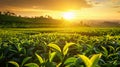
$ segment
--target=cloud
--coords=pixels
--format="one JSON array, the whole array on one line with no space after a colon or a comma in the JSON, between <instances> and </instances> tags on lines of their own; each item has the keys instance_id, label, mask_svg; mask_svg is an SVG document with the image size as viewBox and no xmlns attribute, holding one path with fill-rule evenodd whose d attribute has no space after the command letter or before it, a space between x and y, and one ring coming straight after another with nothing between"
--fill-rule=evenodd
<instances>
[{"instance_id":1,"label":"cloud","mask_svg":"<svg viewBox=\"0 0 120 67\"><path fill-rule=\"evenodd\" d=\"M120 5L115 5L117 6L113 6L113 8L120 8Z\"/></svg>"},{"instance_id":2,"label":"cloud","mask_svg":"<svg viewBox=\"0 0 120 67\"><path fill-rule=\"evenodd\" d=\"M117 13L120 13L120 11L117 11Z\"/></svg>"},{"instance_id":3,"label":"cloud","mask_svg":"<svg viewBox=\"0 0 120 67\"><path fill-rule=\"evenodd\" d=\"M4 7L11 7L26 8L32 8L36 9L51 10L56 10L60 11L63 10L61 11L66 10L78 10L82 8L87 8L92 6L88 1L84 0L0 0L0 4Z\"/></svg>"}]
</instances>

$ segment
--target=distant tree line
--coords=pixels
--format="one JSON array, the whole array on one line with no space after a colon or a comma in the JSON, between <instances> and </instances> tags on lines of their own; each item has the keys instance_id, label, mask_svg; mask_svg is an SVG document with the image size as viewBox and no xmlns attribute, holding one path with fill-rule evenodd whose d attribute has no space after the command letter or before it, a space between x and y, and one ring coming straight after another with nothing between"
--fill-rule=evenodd
<instances>
[{"instance_id":1,"label":"distant tree line","mask_svg":"<svg viewBox=\"0 0 120 67\"><path fill-rule=\"evenodd\" d=\"M90 26L85 23L81 21L79 22L81 23L69 23L69 21L67 21L63 18L59 19L54 19L50 16L48 15L42 16L28 17L23 17L20 15L18 15L12 12L8 11L3 11L5 12L0 11L0 27L4 28L5 27L21 27L19 28L24 27L24 28L27 27L40 27L38 28L45 27L56 27L54 28L59 27L70 27L75 26L73 27L86 26Z\"/></svg>"},{"instance_id":2,"label":"distant tree line","mask_svg":"<svg viewBox=\"0 0 120 67\"><path fill-rule=\"evenodd\" d=\"M55 27L59 26L62 22L63 20L54 19L50 16L49 15L36 17L23 17L12 12L8 11L1 12L0 10L0 27Z\"/></svg>"},{"instance_id":3,"label":"distant tree line","mask_svg":"<svg viewBox=\"0 0 120 67\"><path fill-rule=\"evenodd\" d=\"M12 12L8 11L2 11L4 12L0 11L0 15L4 15L11 16L16 16L16 14Z\"/></svg>"},{"instance_id":4,"label":"distant tree line","mask_svg":"<svg viewBox=\"0 0 120 67\"><path fill-rule=\"evenodd\" d=\"M116 21L118 22L112 21L113 22L109 21L104 21L101 23L100 24L98 20L97 22L95 21L91 21L93 22L88 21L86 22L87 21L82 21L81 19L81 21L77 23L73 22L74 23L68 23L70 22L63 19L53 19L51 16L47 15L43 16L31 17L23 17L20 15L18 15L12 12L8 11L3 11L5 12L0 11L0 28L9 28L7 27L14 28L26 28L30 27L30 28L32 27L37 28L41 28L45 27L43 28L50 27L54 28L59 27L120 27L120 22Z\"/></svg>"}]
</instances>

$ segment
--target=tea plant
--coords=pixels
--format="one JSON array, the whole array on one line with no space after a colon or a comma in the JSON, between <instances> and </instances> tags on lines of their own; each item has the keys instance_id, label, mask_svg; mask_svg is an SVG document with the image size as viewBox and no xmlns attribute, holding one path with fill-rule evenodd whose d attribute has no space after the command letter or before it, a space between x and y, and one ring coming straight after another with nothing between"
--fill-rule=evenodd
<instances>
[{"instance_id":1,"label":"tea plant","mask_svg":"<svg viewBox=\"0 0 120 67\"><path fill-rule=\"evenodd\" d=\"M50 43L49 45L48 43L48 46L54 49L56 50L54 51L58 54L57 55L61 61L57 66L58 66L58 67L63 65L65 58L65 57L67 54L70 46L74 45L75 43L70 42L72 43L67 43L66 41L66 44L63 48L63 50L59 49L61 48L55 44Z\"/></svg>"},{"instance_id":2,"label":"tea plant","mask_svg":"<svg viewBox=\"0 0 120 67\"><path fill-rule=\"evenodd\" d=\"M89 59L88 57L87 57L83 55L78 55L84 62L86 66L87 67L97 67L98 62L101 57L102 54L96 54L94 55Z\"/></svg>"},{"instance_id":3,"label":"tea plant","mask_svg":"<svg viewBox=\"0 0 120 67\"><path fill-rule=\"evenodd\" d=\"M101 67L119 67L120 63L120 42L119 29L113 29L111 30L102 28L104 29L98 29L98 30L94 28L93 30L89 31L90 30L74 33L40 33L39 30L32 30L32 31L28 29L22 30L18 30L10 29L9 31L4 29L5 30L0 30L0 67L9 67L13 66L20 67L43 67L85 67L89 66L94 67L96 66ZM87 62L89 62L89 64L87 63L86 62L83 58L87 59ZM91 59L94 58L93 60ZM101 55L102 53L102 57ZM98 56L98 60L97 58Z\"/></svg>"}]
</instances>

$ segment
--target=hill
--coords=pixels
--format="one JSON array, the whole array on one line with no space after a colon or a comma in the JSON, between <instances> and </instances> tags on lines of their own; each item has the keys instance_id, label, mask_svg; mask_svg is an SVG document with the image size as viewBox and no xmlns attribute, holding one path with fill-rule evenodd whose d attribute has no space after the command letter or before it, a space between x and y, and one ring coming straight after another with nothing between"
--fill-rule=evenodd
<instances>
[{"instance_id":1,"label":"hill","mask_svg":"<svg viewBox=\"0 0 120 67\"><path fill-rule=\"evenodd\" d=\"M47 15L44 17L45 16L33 17L23 17L19 15L17 15L14 13L7 11L3 12L0 12L0 28L54 28L58 27L56 28L65 27L120 27L120 23L117 21L118 22L114 21L105 21L95 20L97 21L93 20L85 21L83 20L75 22L67 21L63 19L53 19L51 16Z\"/></svg>"}]
</instances>

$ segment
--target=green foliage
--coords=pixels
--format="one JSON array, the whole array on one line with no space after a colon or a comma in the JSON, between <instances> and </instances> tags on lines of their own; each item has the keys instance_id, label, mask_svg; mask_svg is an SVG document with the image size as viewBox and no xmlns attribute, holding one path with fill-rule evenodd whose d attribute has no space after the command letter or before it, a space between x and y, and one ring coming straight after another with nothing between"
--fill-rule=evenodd
<instances>
[{"instance_id":1,"label":"green foliage","mask_svg":"<svg viewBox=\"0 0 120 67\"><path fill-rule=\"evenodd\" d=\"M74 45L76 43L69 42L71 43L67 43L66 41L65 47L64 45L62 52L59 46L55 44L50 43L49 45L48 43L48 46L53 48L54 49L58 51L65 56L66 55L68 51L70 46Z\"/></svg>"},{"instance_id":2,"label":"green foliage","mask_svg":"<svg viewBox=\"0 0 120 67\"><path fill-rule=\"evenodd\" d=\"M62 52L59 46L55 44L51 44L51 43L47 45L50 47L54 49L55 49L55 50L57 54L57 55L61 61L57 66L57 67L62 66L65 59L65 55L66 55L68 51L70 46L74 45L76 43L69 42L71 43L67 43L66 41L65 47L64 45Z\"/></svg>"},{"instance_id":3,"label":"green foliage","mask_svg":"<svg viewBox=\"0 0 120 67\"><path fill-rule=\"evenodd\" d=\"M88 57L87 57L83 55L78 55L84 62L86 66L87 67L96 67L97 64L102 55L103 54L96 54L94 55L89 59Z\"/></svg>"},{"instance_id":4,"label":"green foliage","mask_svg":"<svg viewBox=\"0 0 120 67\"><path fill-rule=\"evenodd\" d=\"M92 63L92 67L96 67L96 65L97 65L100 58L101 58L102 54L97 54L93 55L90 59L91 63Z\"/></svg>"},{"instance_id":5,"label":"green foliage","mask_svg":"<svg viewBox=\"0 0 120 67\"><path fill-rule=\"evenodd\" d=\"M69 66L75 65L75 63L77 60L77 58L73 57L69 57L71 58L67 58L64 63L64 65Z\"/></svg>"},{"instance_id":6,"label":"green foliage","mask_svg":"<svg viewBox=\"0 0 120 67\"><path fill-rule=\"evenodd\" d=\"M17 67L23 67L26 62L31 59L31 57L27 57L25 58L24 58L21 64L16 63L18 62L12 61L7 62L10 63L16 66Z\"/></svg>"},{"instance_id":7,"label":"green foliage","mask_svg":"<svg viewBox=\"0 0 120 67\"><path fill-rule=\"evenodd\" d=\"M68 51L70 46L74 45L75 43L70 42L72 43L67 43L66 41L66 44L63 48L63 55L65 56L66 55Z\"/></svg>"},{"instance_id":8,"label":"green foliage","mask_svg":"<svg viewBox=\"0 0 120 67\"><path fill-rule=\"evenodd\" d=\"M14 61L10 61L7 63L10 63L14 65L16 67L20 67L18 63Z\"/></svg>"},{"instance_id":9,"label":"green foliage","mask_svg":"<svg viewBox=\"0 0 120 67\"><path fill-rule=\"evenodd\" d=\"M50 44L47 45L50 47L51 47L56 50L60 52L61 52L61 50L59 46L55 44L50 43Z\"/></svg>"},{"instance_id":10,"label":"green foliage","mask_svg":"<svg viewBox=\"0 0 120 67\"><path fill-rule=\"evenodd\" d=\"M104 51L103 52L106 57L108 56L108 51L105 47L101 46Z\"/></svg>"},{"instance_id":11,"label":"green foliage","mask_svg":"<svg viewBox=\"0 0 120 67\"><path fill-rule=\"evenodd\" d=\"M48 66L53 67L57 66L56 65L53 61L54 58L56 54L56 52L53 52L49 54L49 59L48 57L45 61L44 59L46 58L43 58L39 55L36 53L35 54L39 61L41 67L44 66L42 67L46 66L44 67L50 67Z\"/></svg>"},{"instance_id":12,"label":"green foliage","mask_svg":"<svg viewBox=\"0 0 120 67\"><path fill-rule=\"evenodd\" d=\"M35 63L27 63L29 64L25 64L24 66L31 67L38 67L40 66Z\"/></svg>"},{"instance_id":13,"label":"green foliage","mask_svg":"<svg viewBox=\"0 0 120 67\"><path fill-rule=\"evenodd\" d=\"M49 60L51 63L56 54L56 52L52 52L50 55Z\"/></svg>"},{"instance_id":14,"label":"green foliage","mask_svg":"<svg viewBox=\"0 0 120 67\"><path fill-rule=\"evenodd\" d=\"M3 28L5 29L0 29L0 67L9 67L12 63L14 66L21 67L27 66L44 67L84 67L90 65L88 66L95 67L116 67L120 65L120 40L120 36L115 33L116 34L112 36L110 35L104 35L104 33L106 32L100 32L100 34L99 36L94 36L88 35L90 36L84 35L86 36L76 33L39 33L41 32L40 30L32 29L24 29L26 30L20 29L7 29ZM96 29L92 34L98 34L98 30L97 33L96 33ZM106 34L110 34L108 31ZM102 52L102 57L100 57L101 55ZM80 57L76 57L76 55L78 56ZM102 34L103 34L102 37L101 34ZM86 32L88 32L87 30ZM112 33L113 35L113 32ZM80 55L77 55L78 54ZM93 55L94 54L96 55ZM92 55L94 56L91 56Z\"/></svg>"},{"instance_id":15,"label":"green foliage","mask_svg":"<svg viewBox=\"0 0 120 67\"><path fill-rule=\"evenodd\" d=\"M22 62L21 67L29 60L31 59L31 57L27 57L25 58L24 58Z\"/></svg>"},{"instance_id":16,"label":"green foliage","mask_svg":"<svg viewBox=\"0 0 120 67\"><path fill-rule=\"evenodd\" d=\"M40 64L42 64L44 61L42 57L36 53L35 54L38 59Z\"/></svg>"},{"instance_id":17,"label":"green foliage","mask_svg":"<svg viewBox=\"0 0 120 67\"><path fill-rule=\"evenodd\" d=\"M2 13L4 14L0 14L0 28L27 28L32 27L37 28L50 27L54 27L52 28L59 26L60 26L60 25L62 22L62 20L55 19L51 19L53 18L49 16L43 17L45 16L35 17L30 18L32 17L22 17L19 15L18 17L16 14L9 11L5 11L5 12Z\"/></svg>"},{"instance_id":18,"label":"green foliage","mask_svg":"<svg viewBox=\"0 0 120 67\"><path fill-rule=\"evenodd\" d=\"M0 56L0 60L3 59L3 52Z\"/></svg>"}]
</instances>

